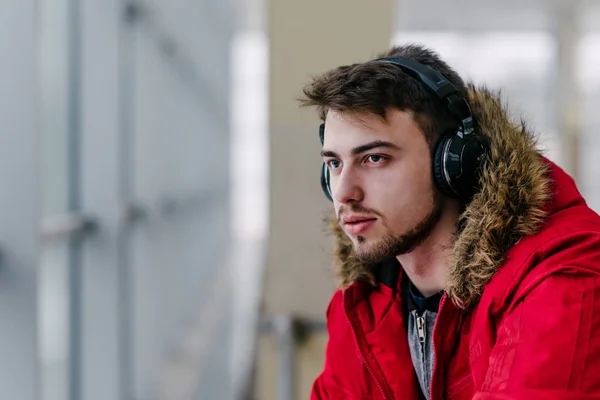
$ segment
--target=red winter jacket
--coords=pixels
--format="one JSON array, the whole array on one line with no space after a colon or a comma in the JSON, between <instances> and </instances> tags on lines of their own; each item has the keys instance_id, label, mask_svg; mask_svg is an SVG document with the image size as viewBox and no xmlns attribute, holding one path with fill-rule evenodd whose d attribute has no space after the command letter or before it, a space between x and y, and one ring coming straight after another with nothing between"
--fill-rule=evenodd
<instances>
[{"instance_id":1,"label":"red winter jacket","mask_svg":"<svg viewBox=\"0 0 600 400\"><path fill-rule=\"evenodd\" d=\"M482 130L492 141L492 155L482 175L482 189L468 206L460 222L462 228L455 245L449 283L441 303L434 331L435 360L431 388L431 400L552 399L600 399L600 217L586 206L572 179L558 167L542 157L535 149L532 136L522 127L511 124L498 99L484 89L470 89L471 106ZM403 319L400 293L376 281L373 271L360 263L353 255L350 242L340 230L336 230L343 288L336 292L327 310L328 342L324 369L314 382L311 400L363 399L416 400L422 398L412 363Z\"/></svg>"}]
</instances>

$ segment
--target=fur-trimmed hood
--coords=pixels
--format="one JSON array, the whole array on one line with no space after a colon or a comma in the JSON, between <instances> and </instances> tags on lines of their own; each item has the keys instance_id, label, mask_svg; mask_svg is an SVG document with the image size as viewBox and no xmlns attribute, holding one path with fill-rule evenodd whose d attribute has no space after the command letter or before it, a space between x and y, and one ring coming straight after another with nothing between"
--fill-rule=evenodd
<instances>
[{"instance_id":1,"label":"fur-trimmed hood","mask_svg":"<svg viewBox=\"0 0 600 400\"><path fill-rule=\"evenodd\" d=\"M536 233L546 216L546 205L550 197L550 181L547 164L537 149L535 136L522 121L518 124L511 122L498 94L490 92L487 88L469 86L469 99L472 111L481 132L489 137L491 149L490 155L482 170L479 190L460 217L459 224L462 228L456 238L452 255L449 280L446 292L456 305L463 307L469 306L480 297L484 286L502 264L507 251L517 243L522 237ZM362 281L374 283L373 266L363 264L356 257L349 239L334 220L331 225L336 241L337 273L342 287L346 287L355 282Z\"/></svg>"}]
</instances>

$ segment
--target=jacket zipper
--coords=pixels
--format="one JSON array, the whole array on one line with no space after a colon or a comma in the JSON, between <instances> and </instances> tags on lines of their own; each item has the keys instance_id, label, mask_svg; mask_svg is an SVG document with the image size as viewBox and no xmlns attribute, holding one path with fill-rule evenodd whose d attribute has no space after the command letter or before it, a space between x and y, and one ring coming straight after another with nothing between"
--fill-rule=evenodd
<instances>
[{"instance_id":1,"label":"jacket zipper","mask_svg":"<svg viewBox=\"0 0 600 400\"><path fill-rule=\"evenodd\" d=\"M425 342L425 321L423 317L416 314L416 322L419 341L422 346Z\"/></svg>"},{"instance_id":2,"label":"jacket zipper","mask_svg":"<svg viewBox=\"0 0 600 400\"><path fill-rule=\"evenodd\" d=\"M423 315L419 316L418 311L414 311L415 313L415 322L417 330L418 337L420 345L420 356L422 364L424 367L427 363L425 349L425 343L426 339L425 332L426 332L425 325L426 320ZM423 372L424 374L427 368L423 368Z\"/></svg>"},{"instance_id":3,"label":"jacket zipper","mask_svg":"<svg viewBox=\"0 0 600 400\"><path fill-rule=\"evenodd\" d=\"M361 362L364 364L374 380L379 389L383 399L386 400L388 399L383 389L383 388L377 379L374 373L366 360L363 355Z\"/></svg>"},{"instance_id":4,"label":"jacket zipper","mask_svg":"<svg viewBox=\"0 0 600 400\"><path fill-rule=\"evenodd\" d=\"M433 364L431 381L430 388L430 397L429 395L430 400L434 400L433 395L433 388L435 380L434 380L437 364L436 359L437 361L438 355L435 346L435 339L436 335L435 334L441 312L443 310L443 306L445 302L447 297L446 293L444 293L440 301L439 309L439 313L435 320L432 333L432 347L434 355L434 359Z\"/></svg>"},{"instance_id":5,"label":"jacket zipper","mask_svg":"<svg viewBox=\"0 0 600 400\"><path fill-rule=\"evenodd\" d=\"M344 311L347 320L351 327L354 334L354 338L356 346L360 353L361 361L365 366L379 389L383 399L385 400L389 400L384 390L382 385L377 378L374 373L364 355L360 346L358 342L357 336L357 332L356 328L354 324L351 320L345 308L345 297L346 293L344 291Z\"/></svg>"}]
</instances>

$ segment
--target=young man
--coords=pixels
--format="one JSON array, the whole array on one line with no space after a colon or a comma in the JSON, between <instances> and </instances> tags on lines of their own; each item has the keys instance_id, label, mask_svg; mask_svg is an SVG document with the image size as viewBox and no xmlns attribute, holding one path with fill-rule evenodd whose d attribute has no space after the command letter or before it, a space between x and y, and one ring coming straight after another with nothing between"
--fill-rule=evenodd
<instances>
[{"instance_id":1,"label":"young man","mask_svg":"<svg viewBox=\"0 0 600 400\"><path fill-rule=\"evenodd\" d=\"M335 209L334 227L341 285L327 309L328 341L324 369L314 383L311 399L431 399L600 399L600 217L587 206L571 177L537 151L533 134L521 123L511 122L498 97L484 88L466 87L460 77L431 50L413 45L393 48L379 59L334 69L314 79L304 90L303 105L316 106L324 123L321 130L323 169L322 184Z\"/></svg>"}]
</instances>

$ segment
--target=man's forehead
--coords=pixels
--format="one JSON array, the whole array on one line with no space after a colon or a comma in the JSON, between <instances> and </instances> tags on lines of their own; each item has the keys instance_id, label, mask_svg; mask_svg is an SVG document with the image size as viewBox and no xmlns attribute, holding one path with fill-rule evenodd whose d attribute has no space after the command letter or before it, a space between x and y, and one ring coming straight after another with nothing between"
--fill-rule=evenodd
<instances>
[{"instance_id":1,"label":"man's forehead","mask_svg":"<svg viewBox=\"0 0 600 400\"><path fill-rule=\"evenodd\" d=\"M343 132L350 131L356 133L372 134L377 133L383 133L387 125L380 117L370 114L362 114L334 111L330 111L326 117L325 126L325 131L331 131L336 133L340 130L345 131Z\"/></svg>"},{"instance_id":2,"label":"man's forehead","mask_svg":"<svg viewBox=\"0 0 600 400\"><path fill-rule=\"evenodd\" d=\"M363 114L356 113L342 112L330 110L327 115L324 128L324 145L346 146L350 147L357 144L357 142L373 140L377 139L398 142L402 141L401 134L396 128L379 116L373 114L361 113Z\"/></svg>"},{"instance_id":3,"label":"man's forehead","mask_svg":"<svg viewBox=\"0 0 600 400\"><path fill-rule=\"evenodd\" d=\"M378 115L371 113L355 111L348 111L330 110L326 116L326 123L335 123L354 126L365 129L373 129L380 125L386 125L388 120Z\"/></svg>"}]
</instances>

